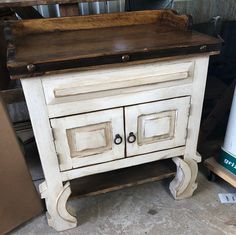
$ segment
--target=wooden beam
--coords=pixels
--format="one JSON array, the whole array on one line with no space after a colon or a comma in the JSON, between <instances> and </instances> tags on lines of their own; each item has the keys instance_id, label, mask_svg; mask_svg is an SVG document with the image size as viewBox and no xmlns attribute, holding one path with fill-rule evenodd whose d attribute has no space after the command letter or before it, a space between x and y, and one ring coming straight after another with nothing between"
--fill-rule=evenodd
<instances>
[{"instance_id":1,"label":"wooden beam","mask_svg":"<svg viewBox=\"0 0 236 235\"><path fill-rule=\"evenodd\" d=\"M156 24L161 22L165 22L165 24L182 30L188 30L190 21L189 16L185 15L179 15L171 10L145 10L147 11L142 11L123 13L102 14L92 15L88 15L81 17L52 18L35 20L17 21L9 22L5 25L12 29L14 36L20 35L21 36L23 35L47 33L62 31L73 31L85 29L89 29L108 28L113 27L128 26L148 24Z\"/></svg>"},{"instance_id":2,"label":"wooden beam","mask_svg":"<svg viewBox=\"0 0 236 235\"><path fill-rule=\"evenodd\" d=\"M217 162L214 157L211 157L204 161L204 165L208 168L208 170L212 172L218 176L223 179L234 187L236 188L236 175L229 171Z\"/></svg>"}]
</instances>

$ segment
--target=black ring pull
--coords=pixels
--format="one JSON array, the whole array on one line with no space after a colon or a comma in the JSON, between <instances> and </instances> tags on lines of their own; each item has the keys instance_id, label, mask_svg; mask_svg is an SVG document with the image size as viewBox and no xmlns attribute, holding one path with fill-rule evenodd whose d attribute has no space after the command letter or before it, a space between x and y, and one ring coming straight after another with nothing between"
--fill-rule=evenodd
<instances>
[{"instance_id":1,"label":"black ring pull","mask_svg":"<svg viewBox=\"0 0 236 235\"><path fill-rule=\"evenodd\" d=\"M136 141L136 137L133 132L130 132L127 140L129 143L134 143Z\"/></svg>"},{"instance_id":2,"label":"black ring pull","mask_svg":"<svg viewBox=\"0 0 236 235\"><path fill-rule=\"evenodd\" d=\"M116 145L120 145L121 144L123 140L121 136L118 134L116 134L115 137L114 142Z\"/></svg>"}]
</instances>

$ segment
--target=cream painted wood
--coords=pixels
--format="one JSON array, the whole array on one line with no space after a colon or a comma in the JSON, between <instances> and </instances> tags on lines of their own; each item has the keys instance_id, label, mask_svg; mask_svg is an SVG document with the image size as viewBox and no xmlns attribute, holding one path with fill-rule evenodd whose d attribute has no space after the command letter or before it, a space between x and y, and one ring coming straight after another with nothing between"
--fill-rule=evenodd
<instances>
[{"instance_id":1,"label":"cream painted wood","mask_svg":"<svg viewBox=\"0 0 236 235\"><path fill-rule=\"evenodd\" d=\"M183 62L171 62L159 63L155 62L135 65L127 65L115 69L111 68L92 71L84 71L80 73L71 74L63 79L59 77L50 78L43 80L43 85L47 104L65 103L69 101L77 101L77 97L71 97L67 99L68 96L73 96L90 93L100 92L124 88L133 87L166 82L170 81L186 79L192 76L194 64L193 61L187 61Z\"/></svg>"},{"instance_id":2,"label":"cream painted wood","mask_svg":"<svg viewBox=\"0 0 236 235\"><path fill-rule=\"evenodd\" d=\"M188 132L186 143L186 147L184 157L186 159L193 159L198 162L201 162L201 157L197 152L197 147L200 125L202 112L203 102L205 90L207 76L209 60L209 57L205 57L201 58L197 58L195 61L195 69L194 76L195 76L193 81L191 94L191 109L189 117Z\"/></svg>"},{"instance_id":3,"label":"cream painted wood","mask_svg":"<svg viewBox=\"0 0 236 235\"><path fill-rule=\"evenodd\" d=\"M103 69L83 71L79 73L72 73L61 75L46 76L41 78L43 84L44 90L48 105L49 118L94 111L97 110L113 108L156 100L169 98L178 96L191 95L191 86L194 75L194 59L187 58L189 59L166 62L156 62L151 60L150 62L127 65L113 68L107 68ZM90 85L96 92L77 94L60 97L55 98L55 91L69 87L73 89L77 89L75 83L78 85L78 80L82 83L88 83L92 84L91 78L93 78L95 84L94 86ZM109 83L113 83L117 88L105 90L98 89L100 86L107 87ZM176 79L176 74L188 74L187 78ZM119 81L120 79L123 84L119 89ZM146 93L152 91L153 93L152 97ZM141 76L142 83L139 82L138 76ZM137 96L137 91L140 96L140 100ZM99 84L100 79L103 83ZM159 91L154 93L155 89ZM81 91L84 88L80 87ZM170 72L172 68L174 71ZM116 79L118 82L114 82Z\"/></svg>"},{"instance_id":4,"label":"cream painted wood","mask_svg":"<svg viewBox=\"0 0 236 235\"><path fill-rule=\"evenodd\" d=\"M70 192L69 186L67 186L67 197L62 199L61 200L61 196L65 190L62 180L62 176L59 169L58 160L53 141L53 138L48 117L46 106L45 99L40 79L23 79L21 80L26 100L30 115L32 125L41 161L45 177L45 181L40 185L40 189L41 197L45 198L48 216L49 225L56 229L58 231L62 231L71 228L76 227L77 223L77 219L69 214L66 209L66 202L69 196ZM63 208L58 212L58 207ZM61 210L64 213L60 213Z\"/></svg>"},{"instance_id":5,"label":"cream painted wood","mask_svg":"<svg viewBox=\"0 0 236 235\"><path fill-rule=\"evenodd\" d=\"M146 163L152 162L165 159L173 158L177 156L182 156L184 153L185 148L183 147L177 147L179 148L174 148L166 150L150 153L142 155L135 156L104 163L75 169L68 171L61 172L63 181L67 182L66 181L86 176L100 173L115 170L133 166L140 165Z\"/></svg>"},{"instance_id":6,"label":"cream painted wood","mask_svg":"<svg viewBox=\"0 0 236 235\"><path fill-rule=\"evenodd\" d=\"M127 150L127 156L132 156L161 150L175 147L184 146L186 142L187 127L188 121L188 117L190 105L190 97L182 97L180 98L172 99L161 101L154 102L146 104L137 105L125 108L126 135L128 139L129 133L133 133L138 139L132 143L127 143L126 152Z\"/></svg>"},{"instance_id":7,"label":"cream painted wood","mask_svg":"<svg viewBox=\"0 0 236 235\"><path fill-rule=\"evenodd\" d=\"M170 191L175 199L183 199L191 196L196 188L197 164L201 159L197 151L197 143L209 56L207 55L189 57L185 59L170 59L170 61L157 61L153 60L109 66L64 74L27 79L21 79L44 172L46 180L40 186L41 197L45 198L48 214L48 223L58 231L65 230L76 226L77 220L68 210L66 204L71 192L69 181L80 177L142 164L172 157L177 167L177 175L170 185ZM127 138L132 131L137 137L136 143L128 143ZM124 141L119 145L114 144L114 139L118 133Z\"/></svg>"},{"instance_id":8,"label":"cream painted wood","mask_svg":"<svg viewBox=\"0 0 236 235\"><path fill-rule=\"evenodd\" d=\"M60 168L62 170L68 170L74 168L110 161L125 157L124 154L124 142L115 145L114 140L118 134L124 141L124 131L123 108L109 110L78 115L61 118L51 119L51 124L54 136L55 145L59 160Z\"/></svg>"},{"instance_id":9,"label":"cream painted wood","mask_svg":"<svg viewBox=\"0 0 236 235\"><path fill-rule=\"evenodd\" d=\"M189 158L185 160L184 160L180 158L176 157L172 159L175 163L177 167L177 172L175 177L173 181L171 182L169 187L172 194L174 198L178 200L187 198L191 197L194 191L196 190L197 186L196 180L197 176L198 170L197 162L194 160Z\"/></svg>"},{"instance_id":10,"label":"cream painted wood","mask_svg":"<svg viewBox=\"0 0 236 235\"><path fill-rule=\"evenodd\" d=\"M90 112L97 111L105 109L115 108L125 106L132 105L166 99L179 97L186 96L191 96L192 88L192 83L184 84L174 83L170 82L172 84L166 83L164 87L161 83L160 86L152 85L140 87L130 90L127 94L116 90L109 92L109 96L107 93L103 92L99 98L95 98L88 95L86 100L78 100L78 102L73 102L50 105L47 106L48 108L49 117L52 118L69 115ZM115 93L118 92L119 94Z\"/></svg>"}]
</instances>

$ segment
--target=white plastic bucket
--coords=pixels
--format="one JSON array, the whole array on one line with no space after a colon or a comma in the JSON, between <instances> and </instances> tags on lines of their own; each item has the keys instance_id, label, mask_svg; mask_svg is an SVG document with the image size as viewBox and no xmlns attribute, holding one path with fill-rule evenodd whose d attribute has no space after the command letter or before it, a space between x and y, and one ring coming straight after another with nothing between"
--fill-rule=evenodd
<instances>
[{"instance_id":1,"label":"white plastic bucket","mask_svg":"<svg viewBox=\"0 0 236 235\"><path fill-rule=\"evenodd\" d=\"M235 88L234 95L234 96L231 108L230 115L227 127L227 129L224 142L223 149L223 150L227 152L231 155L235 157L236 157L236 90Z\"/></svg>"}]
</instances>

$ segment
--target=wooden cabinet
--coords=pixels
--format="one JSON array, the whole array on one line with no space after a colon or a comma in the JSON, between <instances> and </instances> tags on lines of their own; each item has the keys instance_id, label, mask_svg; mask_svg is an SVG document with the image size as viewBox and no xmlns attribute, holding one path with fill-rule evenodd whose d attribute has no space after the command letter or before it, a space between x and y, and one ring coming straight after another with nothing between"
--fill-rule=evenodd
<instances>
[{"instance_id":1,"label":"wooden cabinet","mask_svg":"<svg viewBox=\"0 0 236 235\"><path fill-rule=\"evenodd\" d=\"M184 146L186 141L188 116L190 105L190 96L161 101L157 101L149 103L102 111L59 118L50 119L57 154L61 171L116 160L121 158L134 156L176 147Z\"/></svg>"},{"instance_id":2,"label":"wooden cabinet","mask_svg":"<svg viewBox=\"0 0 236 235\"><path fill-rule=\"evenodd\" d=\"M189 17L178 15L174 11L163 10L159 11L144 11L113 14L9 22L5 23L8 44L8 66L12 79L21 79L22 84L46 180L40 186L41 197L45 199L47 208L49 225L60 231L72 228L77 225L77 218L68 212L66 204L71 193L70 181L74 179L170 158L176 163L176 176L170 184L170 192L176 200L191 197L197 186L196 180L198 169L197 163L201 161L201 157L197 152L197 144L206 79L207 75L209 56L219 52L221 42L219 40L190 30Z\"/></svg>"},{"instance_id":3,"label":"wooden cabinet","mask_svg":"<svg viewBox=\"0 0 236 235\"><path fill-rule=\"evenodd\" d=\"M124 152L125 151L124 144L124 131L123 108L116 109L71 116L67 117L51 119L51 123L54 139L56 150L57 152L61 170L66 170L78 167L86 166L119 159L125 157Z\"/></svg>"},{"instance_id":4,"label":"wooden cabinet","mask_svg":"<svg viewBox=\"0 0 236 235\"><path fill-rule=\"evenodd\" d=\"M60 231L76 226L77 219L67 211L66 202L71 193L69 181L81 177L169 158L173 159L177 167L176 177L170 184L170 190L175 199L181 199L191 197L197 186L196 179L198 170L197 163L201 161L201 157L197 153L197 143L209 56L204 56L193 56L188 59L180 58L162 62L150 60L129 64L124 64L118 67L97 68L97 74L98 80L88 79L95 71L74 72L63 75L42 76L32 79L21 79L36 139L44 170L46 181L40 185L41 196L46 200L48 212L53 216L53 220L48 220L50 225ZM110 75L119 78L120 73L128 79L135 72L135 78L132 86L128 86L123 88L118 87L110 89L108 83L100 92L99 78L103 82L102 78ZM168 81L160 80L159 76L151 77L151 83L137 85L137 81L150 81L146 68L153 65L156 71L160 68L174 78ZM178 67L186 71L181 75L182 79L175 80L175 75L169 69L177 69ZM90 82L92 90L86 90L86 94L79 94L83 89L77 87ZM55 195L55 181L56 179L58 191ZM135 69L129 74L129 69ZM146 72L142 74L142 68ZM76 82L77 77L80 82Z\"/></svg>"},{"instance_id":5,"label":"wooden cabinet","mask_svg":"<svg viewBox=\"0 0 236 235\"><path fill-rule=\"evenodd\" d=\"M125 109L125 122L127 141L127 157L166 149L173 148L185 145L187 132L188 116L190 105L190 97L184 97L182 98L171 99L167 100L154 102L127 107ZM135 136L136 141L133 141L132 134Z\"/></svg>"},{"instance_id":6,"label":"wooden cabinet","mask_svg":"<svg viewBox=\"0 0 236 235\"><path fill-rule=\"evenodd\" d=\"M125 102L121 103L121 98L116 101L115 97L120 94L129 95L139 91L152 90L156 88L160 88L180 85L189 84L193 81L195 62L190 58L176 61L165 62L147 61L144 63L132 64L124 66L119 66L107 68L99 68L95 70L87 71L83 71L80 73L73 73L55 76L49 76L42 80L43 87L49 115L51 118L61 116L63 116L97 110L110 108L110 104L106 103L111 102L104 98L112 96L115 98L112 102L119 102L119 106L137 103L150 102L156 99L161 99L158 97L144 100L143 98L139 101L135 101L136 97ZM99 97L103 106L98 106L90 107L94 103L90 100L96 100L96 104ZM170 98L170 95L165 98ZM80 102L75 105L79 100Z\"/></svg>"}]
</instances>

